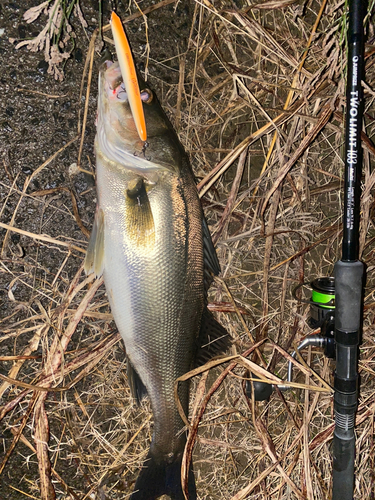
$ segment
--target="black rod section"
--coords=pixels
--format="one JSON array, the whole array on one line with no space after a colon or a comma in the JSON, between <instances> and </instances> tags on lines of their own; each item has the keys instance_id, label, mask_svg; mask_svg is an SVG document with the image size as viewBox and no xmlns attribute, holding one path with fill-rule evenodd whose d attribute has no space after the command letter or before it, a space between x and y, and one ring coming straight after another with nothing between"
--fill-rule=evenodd
<instances>
[{"instance_id":1,"label":"black rod section","mask_svg":"<svg viewBox=\"0 0 375 500\"><path fill-rule=\"evenodd\" d=\"M362 168L362 158L361 137L363 113L363 93L361 83L364 70L364 36L363 23L365 2L361 0L349 0L349 23L347 39L348 49L347 74L346 104L345 169L343 234L342 253L342 261L354 261L358 259L359 224L360 204L359 206L361 172Z\"/></svg>"},{"instance_id":2,"label":"black rod section","mask_svg":"<svg viewBox=\"0 0 375 500\"><path fill-rule=\"evenodd\" d=\"M333 485L332 500L352 500L354 491L355 427L355 419L358 402L358 350L362 317L363 264L359 260L360 181L362 166L361 134L363 115L363 94L361 85L364 69L364 37L363 22L366 2L362 0L349 0L348 57L347 68L345 166L342 259L335 264L334 274L335 278L336 322L335 327L336 367L334 383L334 399L335 427L333 443Z\"/></svg>"}]
</instances>

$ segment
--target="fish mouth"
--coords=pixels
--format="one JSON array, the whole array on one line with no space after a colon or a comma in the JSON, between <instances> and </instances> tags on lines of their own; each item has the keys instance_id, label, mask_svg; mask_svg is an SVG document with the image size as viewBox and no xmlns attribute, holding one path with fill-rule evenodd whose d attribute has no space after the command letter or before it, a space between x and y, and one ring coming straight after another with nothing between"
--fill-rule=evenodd
<instances>
[{"instance_id":1,"label":"fish mouth","mask_svg":"<svg viewBox=\"0 0 375 500\"><path fill-rule=\"evenodd\" d=\"M115 63L111 60L106 60L104 63L104 76L105 90L108 99L127 103L128 99L124 83L122 77L120 67L118 63Z\"/></svg>"},{"instance_id":2,"label":"fish mouth","mask_svg":"<svg viewBox=\"0 0 375 500\"><path fill-rule=\"evenodd\" d=\"M97 126L97 150L111 160L121 164L139 164L137 168L143 168L145 160L142 161L143 141L140 140L132 114L129 103L128 97L122 77L119 63L106 59L100 67L99 82Z\"/></svg>"},{"instance_id":3,"label":"fish mouth","mask_svg":"<svg viewBox=\"0 0 375 500\"><path fill-rule=\"evenodd\" d=\"M104 64L104 72L105 90L107 94L108 99L123 102L128 102L128 97L122 76L120 67L118 62L113 62L112 60L106 59L103 64ZM142 89L144 87L140 92L141 101L146 103L150 101L150 95L152 95L151 91L147 89L142 79L138 74L138 80Z\"/></svg>"},{"instance_id":4,"label":"fish mouth","mask_svg":"<svg viewBox=\"0 0 375 500\"><path fill-rule=\"evenodd\" d=\"M100 68L99 75L98 110L97 118L96 153L110 161L132 170L140 170L144 172L159 169L175 172L179 171L181 159L184 154L176 136L157 99L147 87L143 80L139 77L141 99L144 109L148 135L147 143L141 140L134 120L123 80L119 63L105 59Z\"/></svg>"}]
</instances>

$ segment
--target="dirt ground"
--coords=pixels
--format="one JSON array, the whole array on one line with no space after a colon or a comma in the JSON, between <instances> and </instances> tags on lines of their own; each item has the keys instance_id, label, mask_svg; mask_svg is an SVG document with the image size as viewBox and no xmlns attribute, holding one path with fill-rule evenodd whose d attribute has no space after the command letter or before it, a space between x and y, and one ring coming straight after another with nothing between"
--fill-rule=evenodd
<instances>
[{"instance_id":1,"label":"dirt ground","mask_svg":"<svg viewBox=\"0 0 375 500\"><path fill-rule=\"evenodd\" d=\"M125 24L139 69L147 72L150 85L156 92L190 156L223 271L210 290L209 305L234 339L231 354L243 353L257 341L268 338L263 354L269 371L284 379L287 365L285 352L312 330L308 327L309 306L294 299L291 291L299 284L331 273L340 254L343 169L342 159L345 61L343 4L329 1L267 2L264 9L250 8L250 1L167 2L147 15L147 27L141 15ZM74 13L70 18L73 31L65 46L72 54L58 69L64 73L62 80L53 78L43 53L15 47L19 41L37 37L48 21L44 13L28 24L22 15L39 1L2 1L0 7L1 100L0 105L0 376L0 458L1 462L0 491L1 499L53 498L53 490L41 495L40 462L46 447L34 450L45 438L46 420L50 429L48 453L52 468L49 474L58 500L127 499L148 449L153 426L147 400L139 409L131 399L126 378L124 348L111 317L103 285L90 282L82 273L82 263L95 210L94 150L99 42L97 38L88 103L86 75L81 99L80 89L91 38L100 24L97 0L80 0L86 27ZM314 350L305 357L312 370L294 371L302 388L271 396L270 401L253 405L243 392L244 361L225 374L226 363L211 370L205 383L206 393L222 374L224 380L208 402L200 427L193 458L199 499L328 499L331 486L332 393L331 388L333 363ZM375 406L373 361L375 350L373 339L373 185L372 168L375 149L372 143L374 112L373 28L370 22L367 31L366 113L361 236L361 257L367 266L364 328L360 367L362 387L358 419L355 499L375 498L373 424ZM282 186L272 196L263 217L260 210L280 170L315 126L328 104L333 111L293 164ZM51 349L63 342L64 332L72 332L60 366L51 376L56 382L45 400L45 415L38 399L42 393L32 388L43 382ZM117 2L117 12L123 18L140 13L135 2ZM208 175L217 164L223 168L219 179L208 191ZM103 25L108 21L110 4L103 1ZM158 2L146 1L138 3L143 12ZM320 8L324 7L314 36L310 39ZM199 379L192 381L192 408Z\"/></svg>"}]
</instances>

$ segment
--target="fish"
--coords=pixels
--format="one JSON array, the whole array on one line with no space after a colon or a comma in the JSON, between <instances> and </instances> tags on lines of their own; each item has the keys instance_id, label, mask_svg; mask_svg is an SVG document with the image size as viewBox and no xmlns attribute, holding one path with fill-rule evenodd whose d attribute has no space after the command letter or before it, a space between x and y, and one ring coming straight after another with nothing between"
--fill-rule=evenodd
<instances>
[{"instance_id":1,"label":"fish","mask_svg":"<svg viewBox=\"0 0 375 500\"><path fill-rule=\"evenodd\" d=\"M103 275L108 298L114 320L124 342L127 358L127 375L132 394L138 404L146 394L150 399L153 415L153 435L148 455L136 481L131 500L155 500L165 493L173 500L184 500L181 482L181 462L186 440L185 425L178 411L174 396L174 386L176 379L213 356L224 351L228 345L228 334L207 309L207 291L214 276L220 272L220 266L198 195L194 177L187 155L157 98L140 78L140 92L147 130L147 144L140 138L130 107L119 64L107 58L99 69L97 127L95 142L97 206L84 264L85 274ZM184 412L188 416L189 398L189 382L179 384L179 398ZM190 500L197 498L193 468L191 464L188 474L188 494Z\"/></svg>"}]
</instances>

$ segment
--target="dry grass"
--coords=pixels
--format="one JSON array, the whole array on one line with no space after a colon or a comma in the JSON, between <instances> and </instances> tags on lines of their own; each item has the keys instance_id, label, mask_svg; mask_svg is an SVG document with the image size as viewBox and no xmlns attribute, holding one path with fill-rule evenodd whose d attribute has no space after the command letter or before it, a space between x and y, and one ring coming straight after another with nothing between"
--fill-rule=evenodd
<instances>
[{"instance_id":1,"label":"dry grass","mask_svg":"<svg viewBox=\"0 0 375 500\"><path fill-rule=\"evenodd\" d=\"M252 358L269 370L268 379L285 377L288 350L311 331L307 325L308 307L292 299L291 290L300 283L332 274L334 262L340 257L343 163L342 159L345 70L343 2L323 1L318 3L273 2L237 10L225 2L196 2L188 51L180 56L181 83L170 87L162 103L170 113L194 167L203 201L222 266L222 275L210 289L210 304L235 340L231 359L193 374L188 455L193 449L199 499L328 499L331 483L332 393L330 387L333 366L320 352L310 351L306 357L311 370L302 365L293 371L300 386L283 395L274 393L268 403L255 403L244 396L243 381ZM1 320L2 342L14 343L13 356L3 357L0 411L4 429L10 429L14 439L7 442L1 472L6 475L8 457L23 444L22 453L30 463L39 463L39 476L22 483L22 490L32 498L53 499L56 490L59 498L80 500L127 498L148 449L151 432L150 408L146 402L138 409L131 400L124 370L124 349L113 324L101 282L85 278L80 267L73 277L68 263L81 259L84 243L62 236L61 240L23 232L64 257L60 266L38 283L32 266L11 270L7 262L8 238L3 241L1 269L9 278L8 299L14 303L14 313ZM373 129L374 74L373 28L369 24L366 66L366 122L363 137L364 152L361 236L361 259L367 264L363 338L360 363L361 393L357 418L356 499L374 498L374 359L373 240ZM16 300L12 291L15 285L35 290L33 306ZM9 185L9 194L18 197L18 211L26 194ZM1 224L10 233L24 228L13 228L14 218ZM254 341L262 351L262 357L251 357ZM52 433L48 445L48 425Z\"/></svg>"}]
</instances>

